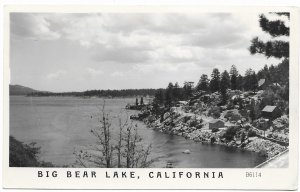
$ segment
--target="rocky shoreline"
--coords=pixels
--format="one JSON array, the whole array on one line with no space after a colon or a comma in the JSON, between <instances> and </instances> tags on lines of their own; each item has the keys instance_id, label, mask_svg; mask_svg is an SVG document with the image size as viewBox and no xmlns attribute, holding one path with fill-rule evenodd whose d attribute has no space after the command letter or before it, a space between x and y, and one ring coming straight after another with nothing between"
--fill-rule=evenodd
<instances>
[{"instance_id":1,"label":"rocky shoreline","mask_svg":"<svg viewBox=\"0 0 300 192\"><path fill-rule=\"evenodd\" d=\"M211 117L204 115L199 115L192 113L186 113L179 109L173 106L172 110L164 114L162 122L160 118L147 114L147 110L142 111L138 116L134 116L132 119L143 121L148 127L160 132L184 137L184 138L203 143L207 144L211 144L220 145L237 148L253 152L260 153L258 154L267 158L265 159L269 159L284 151L289 147L283 146L275 142L268 140L268 138L263 138L260 131L251 125L247 123L239 126L233 125L228 128L220 129L216 130L212 130L208 128L208 122L210 121ZM230 129L232 131L227 131Z\"/></svg>"},{"instance_id":2,"label":"rocky shoreline","mask_svg":"<svg viewBox=\"0 0 300 192\"><path fill-rule=\"evenodd\" d=\"M229 142L227 142L221 139L222 132L211 133L210 131L200 130L195 130L192 128L183 128L178 129L178 127L173 128L175 129L168 130L159 126L160 125L150 124L148 123L147 125L155 130L168 134L171 134L184 137L187 139L190 139L196 142L199 142L207 144L213 144L226 146L231 147L238 148L253 152L256 152L263 156L264 156L268 159L269 159L286 150L287 148L276 143L256 137L249 137L243 142L237 140L233 140Z\"/></svg>"}]
</instances>

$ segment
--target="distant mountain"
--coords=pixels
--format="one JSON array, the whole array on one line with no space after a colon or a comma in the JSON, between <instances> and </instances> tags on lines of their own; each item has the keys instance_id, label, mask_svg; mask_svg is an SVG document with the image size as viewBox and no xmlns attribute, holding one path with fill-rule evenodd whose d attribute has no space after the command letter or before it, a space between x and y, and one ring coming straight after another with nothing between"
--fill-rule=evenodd
<instances>
[{"instance_id":1,"label":"distant mountain","mask_svg":"<svg viewBox=\"0 0 300 192\"><path fill-rule=\"evenodd\" d=\"M31 88L19 85L9 85L9 94L12 95L26 95L30 93L36 92L40 92Z\"/></svg>"}]
</instances>

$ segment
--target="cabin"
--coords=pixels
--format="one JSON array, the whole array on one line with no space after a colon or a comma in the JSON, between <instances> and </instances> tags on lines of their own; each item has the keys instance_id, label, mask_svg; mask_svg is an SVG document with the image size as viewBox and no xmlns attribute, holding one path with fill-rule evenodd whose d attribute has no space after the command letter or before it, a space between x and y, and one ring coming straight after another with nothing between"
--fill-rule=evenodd
<instances>
[{"instance_id":1,"label":"cabin","mask_svg":"<svg viewBox=\"0 0 300 192\"><path fill-rule=\"evenodd\" d=\"M281 113L278 107L276 106L272 106L268 105L264 107L262 111L262 116L265 118L270 119L272 120L277 118L281 116Z\"/></svg>"},{"instance_id":2,"label":"cabin","mask_svg":"<svg viewBox=\"0 0 300 192\"><path fill-rule=\"evenodd\" d=\"M224 128L225 126L225 124L222 120L218 119L213 119L215 120L211 120L209 123L209 129L218 128Z\"/></svg>"}]
</instances>

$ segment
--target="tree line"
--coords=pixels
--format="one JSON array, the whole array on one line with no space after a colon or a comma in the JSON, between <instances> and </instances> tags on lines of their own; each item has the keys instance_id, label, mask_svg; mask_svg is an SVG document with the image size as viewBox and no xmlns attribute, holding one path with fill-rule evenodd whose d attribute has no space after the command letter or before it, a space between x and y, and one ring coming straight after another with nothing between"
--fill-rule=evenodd
<instances>
[{"instance_id":1,"label":"tree line","mask_svg":"<svg viewBox=\"0 0 300 192\"><path fill-rule=\"evenodd\" d=\"M111 90L107 89L109 90L89 90L81 92L33 92L26 95L29 96L68 96L87 97L91 97L95 96L100 97L126 97L145 96L154 96L157 89L127 89L115 90Z\"/></svg>"},{"instance_id":2,"label":"tree line","mask_svg":"<svg viewBox=\"0 0 300 192\"><path fill-rule=\"evenodd\" d=\"M221 93L224 103L226 100L226 94L228 89L234 90L249 91L257 91L259 87L258 86L258 81L261 79L265 79L266 82L275 83L280 86L288 89L289 67L288 59L286 59L276 66L272 65L268 67L267 65L256 73L253 69L250 68L246 70L243 76L239 73L236 66L232 65L230 71L224 70L221 74L218 68L214 68L209 79L207 74L202 74L196 86L193 86L193 82L185 82L181 88L178 83L173 84L172 82L169 83L166 89L160 89L156 92L154 101L160 104L164 104L169 107L173 101L186 100L193 96L193 93L200 92L212 93L217 92Z\"/></svg>"},{"instance_id":3,"label":"tree line","mask_svg":"<svg viewBox=\"0 0 300 192\"><path fill-rule=\"evenodd\" d=\"M289 42L287 41L275 39L278 37L289 37L289 27L282 21L282 17L290 18L289 13L283 12L278 13L269 13L280 17L275 20L269 20L265 14L261 14L259 17L259 23L262 30L271 36L271 40L265 42L256 37L252 39L249 51L252 54L262 54L268 58L271 57L281 59L281 62L277 65L265 66L256 73L253 69L250 68L246 70L244 75L240 74L235 65L232 65L229 71L225 70L221 73L218 68L214 68L209 78L207 74L202 74L196 86L194 86L194 82L185 82L181 88L178 83L173 84L171 81L165 90L161 89L156 91L154 102L159 105L169 106L176 101L189 99L194 94L192 93L203 91L209 93L219 92L222 96L223 103L227 101L226 94L227 90L256 91L258 90L258 83L260 79L265 79L265 81L282 87L278 92L284 100L288 101L289 89Z\"/></svg>"}]
</instances>

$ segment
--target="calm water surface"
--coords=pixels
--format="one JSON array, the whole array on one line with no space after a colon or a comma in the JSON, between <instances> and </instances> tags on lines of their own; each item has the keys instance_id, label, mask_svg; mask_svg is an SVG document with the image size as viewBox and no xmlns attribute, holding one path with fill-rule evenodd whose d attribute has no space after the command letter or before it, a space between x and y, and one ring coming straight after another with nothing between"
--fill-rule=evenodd
<instances>
[{"instance_id":1,"label":"calm water surface","mask_svg":"<svg viewBox=\"0 0 300 192\"><path fill-rule=\"evenodd\" d=\"M41 159L59 165L69 165L75 162L73 153L76 148L93 144L94 138L89 131L97 126L99 113L103 104L104 100L100 98L91 98L87 99L71 97L36 97L10 96L10 135L23 142L36 142L41 148ZM212 145L197 143L178 136L172 136L155 131L146 127L142 122L137 122L139 134L143 137L143 143L152 145L151 158L158 160L151 167L164 167L168 161L171 161L175 167L190 168L234 168L253 167L266 160L255 153L244 151L223 146ZM128 111L124 109L127 103L134 103L136 98L120 98L116 99L105 99L106 110L114 120L112 123L117 125L118 121L116 117L120 116L124 120L127 116L138 112L134 111ZM184 154L181 152L187 149L191 150L191 154Z\"/></svg>"}]
</instances>

